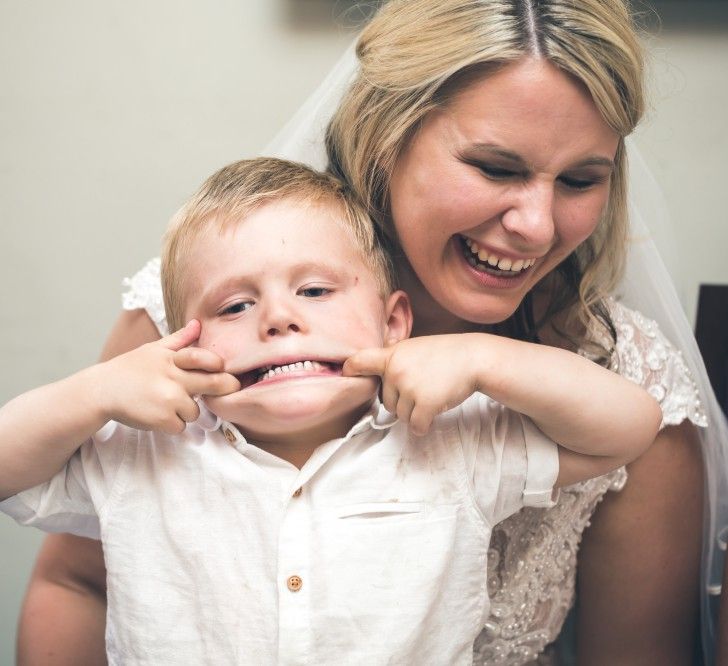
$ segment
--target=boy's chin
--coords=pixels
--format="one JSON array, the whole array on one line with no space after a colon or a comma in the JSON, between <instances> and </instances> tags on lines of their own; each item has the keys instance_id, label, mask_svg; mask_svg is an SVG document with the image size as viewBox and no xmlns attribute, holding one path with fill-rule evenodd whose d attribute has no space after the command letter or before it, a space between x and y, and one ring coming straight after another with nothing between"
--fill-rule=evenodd
<instances>
[{"instance_id":1,"label":"boy's chin","mask_svg":"<svg viewBox=\"0 0 728 666\"><path fill-rule=\"evenodd\" d=\"M339 376L278 383L270 386L252 387L221 397L206 397L205 402L210 410L224 420L235 424L254 440L256 436L274 440L277 436L285 437L304 430L323 427L329 424L335 429L346 429L341 432L333 432L331 438L344 436L371 404L377 394L379 382L377 377L343 377Z\"/></svg>"}]
</instances>

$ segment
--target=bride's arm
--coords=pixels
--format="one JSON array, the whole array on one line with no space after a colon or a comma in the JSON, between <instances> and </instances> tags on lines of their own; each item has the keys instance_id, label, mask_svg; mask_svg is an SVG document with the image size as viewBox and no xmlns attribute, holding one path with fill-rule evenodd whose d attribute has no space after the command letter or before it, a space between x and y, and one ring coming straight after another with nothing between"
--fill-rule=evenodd
<instances>
[{"instance_id":1,"label":"bride's arm","mask_svg":"<svg viewBox=\"0 0 728 666\"><path fill-rule=\"evenodd\" d=\"M104 636L106 604L106 573L100 542L70 535L59 534L47 536L40 551L30 581L21 613L18 634L18 666L74 666L81 664L92 666L106 663ZM106 360L160 337L156 327L144 310L130 310L122 313L115 324L102 351L101 360Z\"/></svg>"},{"instance_id":2,"label":"bride's arm","mask_svg":"<svg viewBox=\"0 0 728 666\"><path fill-rule=\"evenodd\" d=\"M608 493L592 518L592 526L586 530L579 554L577 616L577 663L595 666L618 664L627 666L656 663L666 666L689 666L694 663L694 652L699 640L699 600L703 493L703 473L700 446L694 426L685 420L681 425L666 427L646 453L628 467L629 476L625 488L619 493Z\"/></svg>"}]
</instances>

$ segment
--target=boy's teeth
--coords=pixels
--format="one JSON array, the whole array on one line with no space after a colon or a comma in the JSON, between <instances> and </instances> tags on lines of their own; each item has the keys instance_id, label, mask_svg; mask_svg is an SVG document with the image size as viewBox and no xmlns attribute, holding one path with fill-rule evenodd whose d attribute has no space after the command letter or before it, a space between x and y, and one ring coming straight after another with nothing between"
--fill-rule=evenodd
<instances>
[{"instance_id":1,"label":"boy's teeth","mask_svg":"<svg viewBox=\"0 0 728 666\"><path fill-rule=\"evenodd\" d=\"M536 258L514 260L507 258L503 258L490 253L485 249L480 247L476 242L469 238L465 238L465 243L472 253L469 258L470 262L475 266L475 256L481 264L486 264L491 267L497 268L504 271L519 272L532 266L535 262Z\"/></svg>"},{"instance_id":2,"label":"boy's teeth","mask_svg":"<svg viewBox=\"0 0 728 666\"><path fill-rule=\"evenodd\" d=\"M326 369L324 365L315 361L306 360L302 362L297 362L280 366L268 366L268 368L259 375L259 381L283 374L298 371L314 371Z\"/></svg>"}]
</instances>

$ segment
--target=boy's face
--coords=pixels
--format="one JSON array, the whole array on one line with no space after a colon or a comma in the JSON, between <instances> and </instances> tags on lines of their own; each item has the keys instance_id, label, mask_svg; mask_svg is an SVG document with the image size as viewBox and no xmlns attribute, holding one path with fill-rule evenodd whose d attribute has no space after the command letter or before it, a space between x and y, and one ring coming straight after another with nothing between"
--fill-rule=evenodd
<instances>
[{"instance_id":1,"label":"boy's face","mask_svg":"<svg viewBox=\"0 0 728 666\"><path fill-rule=\"evenodd\" d=\"M376 393L379 378L341 376L342 362L355 351L394 342L408 336L411 319L407 297L400 291L383 300L375 277L337 217L343 214L331 203L308 204L290 198L268 203L221 233L207 233L196 239L189 263L186 319L199 318L202 330L197 345L217 353L225 362L226 371L237 376L243 389L227 396L206 398L207 406L220 417L239 426L247 437L259 442L319 443L343 435L368 407Z\"/></svg>"}]
</instances>

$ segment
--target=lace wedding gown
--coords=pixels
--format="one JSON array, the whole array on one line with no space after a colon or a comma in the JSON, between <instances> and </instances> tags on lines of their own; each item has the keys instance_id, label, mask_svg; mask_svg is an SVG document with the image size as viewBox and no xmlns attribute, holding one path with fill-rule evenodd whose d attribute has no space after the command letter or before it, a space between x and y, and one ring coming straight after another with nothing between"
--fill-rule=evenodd
<instances>
[{"instance_id":1,"label":"lace wedding gown","mask_svg":"<svg viewBox=\"0 0 728 666\"><path fill-rule=\"evenodd\" d=\"M627 481L627 471L623 467L609 474L562 489L557 505L547 510L526 508L494 527L488 559L487 575L491 606L490 617L474 645L474 665L502 664L512 666L528 664L556 665L556 657L547 648L558 636L574 598L577 553L582 534L598 504L608 490L619 491ZM655 322L615 301L609 301L610 310L617 333L617 344L610 368L645 388L660 402L663 414L663 426L676 425L687 419L697 426L706 426L707 422L695 384L681 354L666 339ZM162 334L167 332L159 279L160 259L153 259L132 278L125 280L124 309L146 309Z\"/></svg>"}]
</instances>

